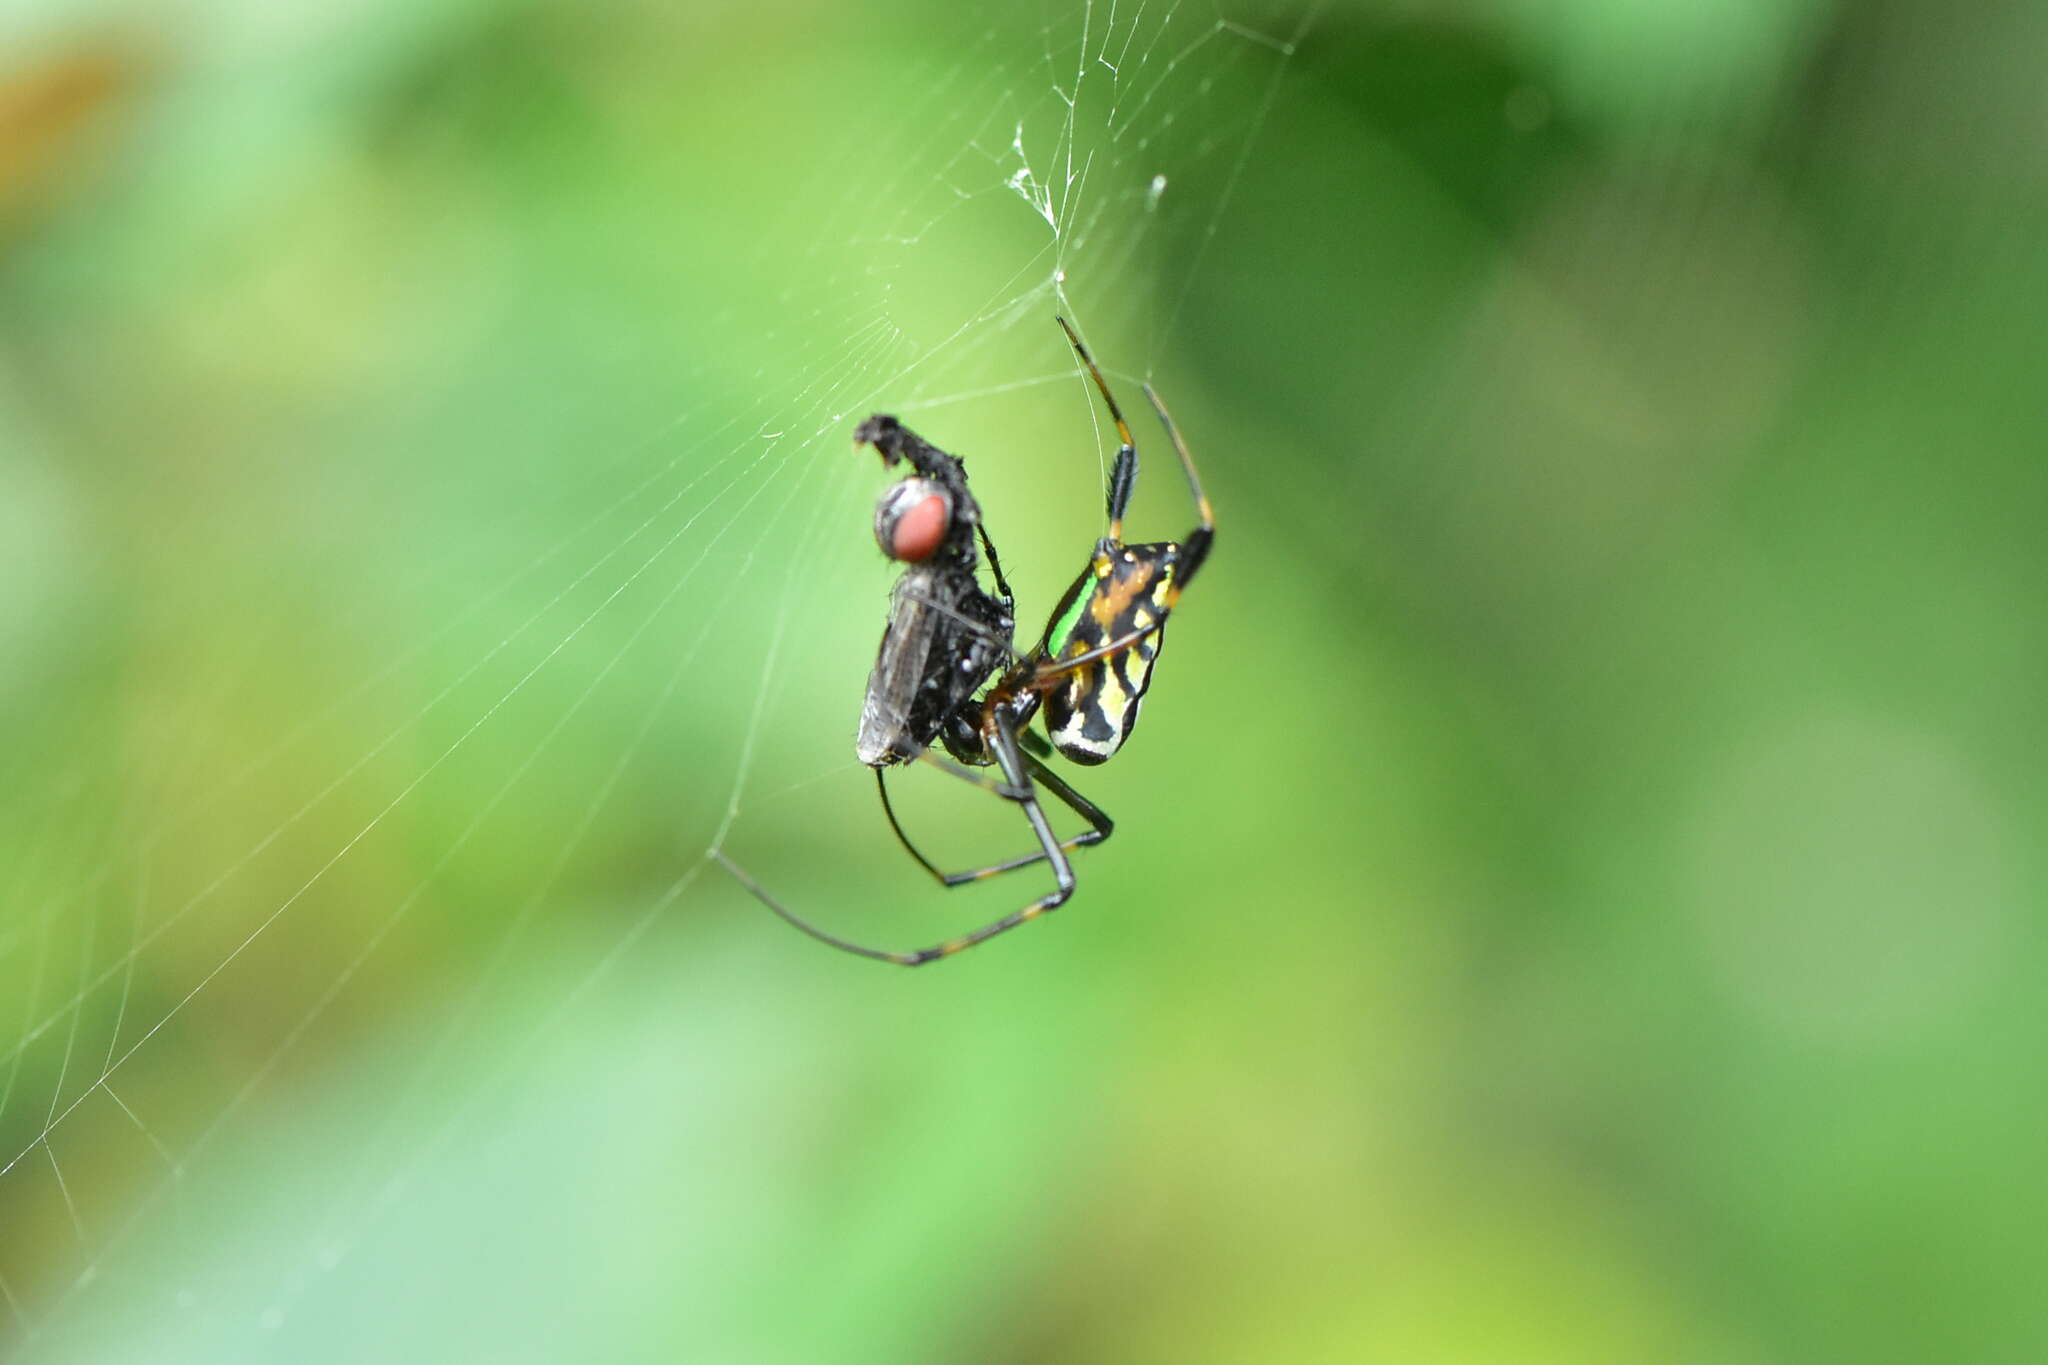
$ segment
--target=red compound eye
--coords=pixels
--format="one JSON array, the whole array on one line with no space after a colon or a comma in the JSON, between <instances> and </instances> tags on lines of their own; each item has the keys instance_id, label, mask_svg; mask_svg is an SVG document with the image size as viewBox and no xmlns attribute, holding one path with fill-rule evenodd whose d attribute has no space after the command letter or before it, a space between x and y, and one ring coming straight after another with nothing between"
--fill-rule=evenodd
<instances>
[{"instance_id":1,"label":"red compound eye","mask_svg":"<svg viewBox=\"0 0 2048 1365\"><path fill-rule=\"evenodd\" d=\"M935 495L923 500L904 512L897 521L893 531L892 557L902 561L919 562L933 555L943 541L947 518L945 499Z\"/></svg>"},{"instance_id":2,"label":"red compound eye","mask_svg":"<svg viewBox=\"0 0 2048 1365\"><path fill-rule=\"evenodd\" d=\"M876 528L877 540L886 554L898 561L916 563L930 558L945 541L950 519L949 499L934 485L923 481L905 481L884 497L877 509Z\"/></svg>"}]
</instances>

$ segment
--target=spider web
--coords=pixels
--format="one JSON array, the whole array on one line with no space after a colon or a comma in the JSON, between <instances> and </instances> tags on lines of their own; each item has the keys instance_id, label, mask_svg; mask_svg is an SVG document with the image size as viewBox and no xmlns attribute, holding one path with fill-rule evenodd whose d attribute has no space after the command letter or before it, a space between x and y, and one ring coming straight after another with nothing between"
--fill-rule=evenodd
<instances>
[{"instance_id":1,"label":"spider web","mask_svg":"<svg viewBox=\"0 0 2048 1365\"><path fill-rule=\"evenodd\" d=\"M571 1301L577 1235L524 1220L589 1206L505 1190L524 1213L458 1207L442 1184L449 1163L488 1162L505 1097L549 1093L595 1033L624 1087L674 1088L681 1104L802 1121L780 1088L776 992L867 970L798 941L742 897L709 858L724 847L794 904L828 907L837 929L910 947L1009 909L1014 890L911 915L900 903L929 893L886 839L850 738L890 579L865 530L882 475L847 449L852 423L880 408L966 455L1030 632L1099 530L1106 426L1052 319L1063 312L1084 332L1137 420L1136 382L1156 372L1188 426L1200 399L1174 393L1171 362L1186 301L1217 268L1234 189L1310 18L1180 3L1063 5L926 39L900 30L833 35L852 48L792 65L844 79L832 127L763 113L814 106L771 72L720 73L710 38L674 94L674 50L568 46L607 85L584 98L604 127L665 151L653 164L577 134L497 185L481 170L448 194L565 204L479 244L455 209L409 214L406 191L458 174L465 137L497 144L527 103L454 78L420 78L399 103L431 135L367 162L313 120L275 132L268 167L313 164L248 225L209 203L179 208L174 243L244 232L250 271L294 287L277 241L339 273L366 258L363 241L297 236L340 193L383 195L399 281L327 327L389 328L397 296L428 281L453 325L392 337L337 385L376 400L269 436L294 451L288 471L254 458L157 493L122 574L138 588L125 668L74 695L32 669L10 684L30 700L11 751L0 963L0 1334L31 1356L311 1354L431 1335L411 1320L430 1291L382 1264L384 1248L442 1226L498 1230L501 1246L438 1246L517 1285L536 1263ZM285 68L388 116L389 94L346 60L312 60L322 34L215 34L218 45L281 43ZM932 782L905 796L950 853L1021 835ZM200 74L164 141L203 155L235 112ZM1159 486L1140 491L1140 525L1178 535L1188 513ZM30 644L60 653L54 621L83 606L62 598L20 627ZM515 68L546 46L493 31L479 60ZM394 9L341 47L361 56L409 31ZM258 316L210 317L247 368ZM688 259L661 256L662 220L688 213ZM604 1171L565 1144L563 1181L602 1186ZM734 1023L756 1034L744 1061L710 1043ZM674 1253L637 1248L617 1264L670 1266ZM60 540L43 558L54 578L77 551ZM713 1127L686 1161L740 1135ZM473 37L454 6L442 43ZM564 1130L598 1118L587 1094ZM540 1311L508 1306L506 1334ZM404 1064L354 1068L372 1050Z\"/></svg>"}]
</instances>

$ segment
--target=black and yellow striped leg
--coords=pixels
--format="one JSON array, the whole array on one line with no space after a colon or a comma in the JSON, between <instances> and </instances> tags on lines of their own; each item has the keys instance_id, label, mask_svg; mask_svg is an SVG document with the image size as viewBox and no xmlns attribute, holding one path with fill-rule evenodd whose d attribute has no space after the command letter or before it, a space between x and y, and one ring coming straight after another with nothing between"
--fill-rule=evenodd
<instances>
[{"instance_id":1,"label":"black and yellow striped leg","mask_svg":"<svg viewBox=\"0 0 2048 1365\"><path fill-rule=\"evenodd\" d=\"M963 951L1059 907L1072 896L1076 883L1066 852L1033 794L1016 798L1041 843L1041 857L1051 864L1055 882L1054 889L1022 908L959 937L915 951L897 952L861 945L819 929L783 906L720 849L712 855L758 900L788 924L820 942L855 955L905 966L917 966ZM986 738L1006 781L1023 792L1030 793L1032 760L1020 750L1015 729L1006 715L996 712Z\"/></svg>"},{"instance_id":2,"label":"black and yellow striped leg","mask_svg":"<svg viewBox=\"0 0 2048 1365\"><path fill-rule=\"evenodd\" d=\"M1192 579L1208 555L1214 537L1215 521L1213 510L1202 484L1190 450L1164 403L1150 385L1146 383L1142 390L1153 407L1181 463L1198 516L1198 525L1187 535L1182 543L1173 592L1173 602Z\"/></svg>"},{"instance_id":3,"label":"black and yellow striped leg","mask_svg":"<svg viewBox=\"0 0 2048 1365\"><path fill-rule=\"evenodd\" d=\"M1114 830L1114 820L1031 753L1022 755L1036 783L1053 793L1062 803L1086 820L1092 828L1060 842L1065 851L1104 843ZM945 873L921 853L901 826L889 797L883 769L875 769L886 817L905 851L941 885L949 888L982 880L1044 860L1046 854L1041 850L970 871ZM1028 747L1045 747L1044 742L1027 730L1020 737ZM987 788L1015 800L1020 799L993 782L986 782Z\"/></svg>"},{"instance_id":4,"label":"black and yellow striped leg","mask_svg":"<svg viewBox=\"0 0 2048 1365\"><path fill-rule=\"evenodd\" d=\"M960 937L909 956L915 959L905 965L917 965L965 950L1060 907L1072 896L1076 883L1069 860L1035 796L1027 796L1018 801L1040 842L1043 858L1051 864L1056 888L1021 909ZM1017 734L1006 712L995 710L985 736L1008 782L1029 791L1031 784L1029 763L1038 766L1019 748Z\"/></svg>"},{"instance_id":5,"label":"black and yellow striped leg","mask_svg":"<svg viewBox=\"0 0 2048 1365\"><path fill-rule=\"evenodd\" d=\"M1099 368L1071 325L1062 316L1055 319L1066 333L1075 351L1087 369L1099 391L1112 418L1120 439L1120 447L1113 463L1106 496L1110 540L1120 541L1122 521L1134 489L1137 475L1137 455L1133 436Z\"/></svg>"},{"instance_id":6,"label":"black and yellow striped leg","mask_svg":"<svg viewBox=\"0 0 2048 1365\"><path fill-rule=\"evenodd\" d=\"M784 907L749 874L720 849L713 849L713 856L743 887L772 912L794 928L819 941L846 952L876 960L906 965L918 965L932 959L914 954L903 954L872 948L840 938L812 925Z\"/></svg>"},{"instance_id":7,"label":"black and yellow striped leg","mask_svg":"<svg viewBox=\"0 0 2048 1365\"><path fill-rule=\"evenodd\" d=\"M1191 454L1164 403L1149 384L1143 387L1181 462L1200 521L1179 544L1173 562L1173 579L1167 586L1154 621L1080 654L1042 661L1032 675L1032 683L1044 685L1127 650L1147 636L1162 631L1169 615L1208 556L1215 534L1214 515ZM1112 501L1112 518L1121 517L1121 508ZM1107 385L1103 386L1104 398L1108 399ZM1088 359L1085 349L1080 351L1084 360ZM1118 453L1121 466L1124 452Z\"/></svg>"}]
</instances>

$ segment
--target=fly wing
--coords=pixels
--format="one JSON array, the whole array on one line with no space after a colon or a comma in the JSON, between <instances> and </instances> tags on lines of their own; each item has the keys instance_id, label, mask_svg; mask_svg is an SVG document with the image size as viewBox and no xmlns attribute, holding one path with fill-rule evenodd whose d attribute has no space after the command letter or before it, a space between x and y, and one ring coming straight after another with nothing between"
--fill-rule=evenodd
<instances>
[{"instance_id":1,"label":"fly wing","mask_svg":"<svg viewBox=\"0 0 2048 1365\"><path fill-rule=\"evenodd\" d=\"M971 576L944 564L916 564L905 570L894 590L890 617L869 682L856 748L861 762L877 767L912 760L929 748L953 716L992 675L1008 655L1013 627L1008 601L981 591Z\"/></svg>"},{"instance_id":2,"label":"fly wing","mask_svg":"<svg viewBox=\"0 0 2048 1365\"><path fill-rule=\"evenodd\" d=\"M861 763L872 766L908 761L926 749L936 735L936 722L926 733L916 734L914 716L921 711L919 696L935 646L948 619L933 606L938 576L923 567L912 567L900 577L893 592L890 615L869 680L857 738L857 754Z\"/></svg>"}]
</instances>

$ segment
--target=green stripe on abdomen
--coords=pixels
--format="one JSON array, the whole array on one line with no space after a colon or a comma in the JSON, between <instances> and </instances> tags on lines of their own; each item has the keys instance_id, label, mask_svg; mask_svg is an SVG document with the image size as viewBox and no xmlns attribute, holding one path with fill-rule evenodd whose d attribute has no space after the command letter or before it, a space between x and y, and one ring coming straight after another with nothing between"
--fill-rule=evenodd
<instances>
[{"instance_id":1,"label":"green stripe on abdomen","mask_svg":"<svg viewBox=\"0 0 2048 1365\"><path fill-rule=\"evenodd\" d=\"M1048 632L1045 652L1048 657L1056 660L1064 653L1070 640L1093 596L1087 592L1076 592L1067 608L1053 622Z\"/></svg>"}]
</instances>

